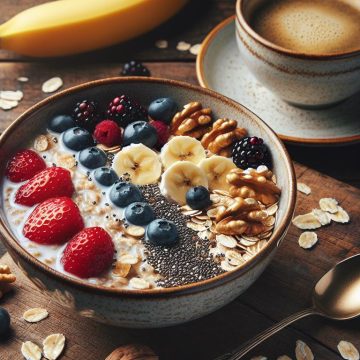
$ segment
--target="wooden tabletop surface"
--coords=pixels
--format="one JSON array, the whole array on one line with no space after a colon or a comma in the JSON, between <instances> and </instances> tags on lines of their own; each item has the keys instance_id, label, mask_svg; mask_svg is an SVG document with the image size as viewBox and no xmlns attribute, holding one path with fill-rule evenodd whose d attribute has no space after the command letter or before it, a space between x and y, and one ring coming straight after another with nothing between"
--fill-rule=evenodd
<instances>
[{"instance_id":1,"label":"wooden tabletop surface","mask_svg":"<svg viewBox=\"0 0 360 360\"><path fill-rule=\"evenodd\" d=\"M184 346L197 347L195 339L200 341L199 335L189 340L186 334L187 330L202 332L213 341L217 341L212 332L220 331L229 336L219 335L219 347L212 346L213 352L205 352L209 356L225 350L248 338L265 327L307 304L311 287L317 278L336 262L349 255L358 252L359 241L355 238L359 223L359 210L360 192L355 188L360 188L360 144L342 147L309 147L289 145L288 149L294 161L302 164L297 166L297 177L302 176L313 185L318 192L311 201L313 202L321 196L332 196L336 194L353 206L354 218L348 228L337 225L333 228L324 230L324 238L330 236L330 242L322 244L308 255L295 244L299 233L294 230L289 242L264 275L241 299L228 306L218 315L214 315L174 330L176 336L184 336ZM181 80L197 84L195 69L195 56L189 53L176 50L176 45L180 40L195 44L200 43L211 29L222 20L234 13L235 2L231 0L213 0L208 2L192 0L181 13L164 25L149 34L129 43L98 51L73 57L58 59L30 59L8 52L0 50L0 90L15 90L21 87L24 93L24 98L17 108L7 111L0 110L0 132L4 130L16 117L29 107L46 96L41 90L41 83L53 76L59 76L63 79L65 88L90 80L119 75L123 62L133 59L144 61L154 76ZM355 341L359 339L359 321L337 324L327 321L314 320L305 320L270 341L265 348L271 356L280 355L276 348L286 351L291 348L297 338L303 338L316 349L318 359L340 359L336 352L336 341L346 337ZM46 2L45 0L1 0L0 24L18 12L35 4ZM161 344L160 338L167 335L169 346L178 342L170 337L171 331L156 331L155 346ZM157 49L154 42L159 39L166 39L169 43L168 49ZM310 169L313 169L338 179L353 186L337 182ZM310 207L309 203L304 202L306 198L301 198L298 210ZM16 359L21 357L3 357L2 343L0 341L0 360ZM21 85L16 79L20 76L29 77L29 82ZM165 358L180 359L169 351L164 351ZM190 359L185 350L179 350L183 359ZM294 257L290 267L287 252ZM201 357L205 353L198 350L193 352ZM131 330L132 337L136 339L138 334ZM5 252L0 243L0 256ZM215 321L216 328L212 329L212 321ZM139 339L144 332L139 332ZM67 357L72 360L78 357ZM107 345L115 343L108 341Z\"/></svg>"}]
</instances>

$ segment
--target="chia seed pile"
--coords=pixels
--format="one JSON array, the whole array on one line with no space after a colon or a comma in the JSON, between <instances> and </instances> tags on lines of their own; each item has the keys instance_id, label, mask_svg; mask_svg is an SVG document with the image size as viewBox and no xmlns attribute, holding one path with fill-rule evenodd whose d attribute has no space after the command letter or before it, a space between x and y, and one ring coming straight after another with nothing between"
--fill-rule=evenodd
<instances>
[{"instance_id":1,"label":"chia seed pile","mask_svg":"<svg viewBox=\"0 0 360 360\"><path fill-rule=\"evenodd\" d=\"M181 212L177 204L172 203L161 194L159 187L155 184L140 186L140 188L146 201L152 206L157 218L165 218L172 221L176 224L179 233L180 241L175 247L166 247L153 245L145 240L144 245L148 252L147 262L154 267L157 272L163 276L156 284L161 287L171 287L188 284L214 277L225 271L215 262L209 253L210 247L210 242L199 238L196 232L186 226L187 218Z\"/></svg>"}]
</instances>

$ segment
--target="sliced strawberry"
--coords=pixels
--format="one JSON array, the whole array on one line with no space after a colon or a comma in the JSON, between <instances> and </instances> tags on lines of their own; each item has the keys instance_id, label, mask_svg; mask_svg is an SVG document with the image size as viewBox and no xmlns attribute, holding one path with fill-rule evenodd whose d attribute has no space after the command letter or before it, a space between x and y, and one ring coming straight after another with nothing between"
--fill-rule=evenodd
<instances>
[{"instance_id":1,"label":"sliced strawberry","mask_svg":"<svg viewBox=\"0 0 360 360\"><path fill-rule=\"evenodd\" d=\"M77 206L69 197L57 197L45 200L34 209L26 221L23 229L23 233L25 237L37 243L49 245L58 244L62 244L67 241L84 227L83 219Z\"/></svg>"},{"instance_id":2,"label":"sliced strawberry","mask_svg":"<svg viewBox=\"0 0 360 360\"><path fill-rule=\"evenodd\" d=\"M10 160L7 165L6 169L5 174L10 181L15 182L21 182L29 179L39 172L46 168L46 165L44 161L35 151L28 149L18 151Z\"/></svg>"},{"instance_id":3,"label":"sliced strawberry","mask_svg":"<svg viewBox=\"0 0 360 360\"><path fill-rule=\"evenodd\" d=\"M15 195L15 202L22 205L31 206L53 197L66 196L71 197L74 191L70 173L68 170L60 167L51 167L40 172L35 175L26 183L21 186L17 191Z\"/></svg>"},{"instance_id":4,"label":"sliced strawberry","mask_svg":"<svg viewBox=\"0 0 360 360\"><path fill-rule=\"evenodd\" d=\"M114 245L111 237L102 227L89 227L91 228L86 228L74 236L67 245L62 256L61 261L66 271L79 277L84 278L95 277L100 275L110 267L113 261L114 253Z\"/></svg>"}]
</instances>

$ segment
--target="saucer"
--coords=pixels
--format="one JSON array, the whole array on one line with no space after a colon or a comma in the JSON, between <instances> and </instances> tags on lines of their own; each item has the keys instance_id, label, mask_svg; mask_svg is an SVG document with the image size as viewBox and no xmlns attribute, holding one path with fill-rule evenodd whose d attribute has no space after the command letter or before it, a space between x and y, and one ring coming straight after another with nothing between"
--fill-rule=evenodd
<instances>
[{"instance_id":1,"label":"saucer","mask_svg":"<svg viewBox=\"0 0 360 360\"><path fill-rule=\"evenodd\" d=\"M259 83L242 62L240 56L236 42L235 33L235 15L222 22L211 31L204 40L199 54L198 54L196 67L198 80L201 86L214 90L237 101L252 111L268 124L279 136L283 140L290 143L301 144L327 145L336 144L351 144L360 141L360 93L359 93L337 105L324 109L311 110L295 107L283 101Z\"/></svg>"}]
</instances>

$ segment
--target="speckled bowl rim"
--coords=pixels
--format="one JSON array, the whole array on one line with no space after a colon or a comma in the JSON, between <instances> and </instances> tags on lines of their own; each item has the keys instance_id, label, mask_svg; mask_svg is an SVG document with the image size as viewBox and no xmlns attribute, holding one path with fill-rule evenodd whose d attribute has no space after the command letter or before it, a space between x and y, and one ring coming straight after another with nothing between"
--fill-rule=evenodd
<instances>
[{"instance_id":1,"label":"speckled bowl rim","mask_svg":"<svg viewBox=\"0 0 360 360\"><path fill-rule=\"evenodd\" d=\"M199 84L204 88L206 88L215 91L209 84L207 80L206 75L204 68L205 57L207 56L207 52L211 44L220 32L231 23L236 21L236 16L232 15L221 22L210 31L203 41L199 52L197 56L196 63L196 73ZM285 142L297 145L351 145L360 142L360 134L358 135L346 136L334 138L305 138L293 136L283 135L285 134L276 133Z\"/></svg>"},{"instance_id":2,"label":"speckled bowl rim","mask_svg":"<svg viewBox=\"0 0 360 360\"><path fill-rule=\"evenodd\" d=\"M332 60L351 57L355 56L360 55L360 48L355 50L350 51L336 52L328 54L318 54L304 53L293 50L288 49L277 45L267 40L261 36L252 29L247 21L243 15L243 10L244 0L237 0L236 5L236 17L240 25L249 36L260 43L264 46L281 54L303 59L324 60Z\"/></svg>"},{"instance_id":3,"label":"speckled bowl rim","mask_svg":"<svg viewBox=\"0 0 360 360\"><path fill-rule=\"evenodd\" d=\"M141 290L130 290L105 287L100 285L90 284L63 274L51 268L26 252L11 233L4 220L0 217L0 232L3 236L4 245L10 248L10 253L14 252L23 260L45 274L68 285L90 293L95 293L99 295L118 296L133 298L165 298L172 295L177 296L201 292L230 281L246 273L271 253L273 249L279 242L289 226L294 212L296 199L296 184L294 168L286 148L272 129L247 108L228 98L213 91L179 81L147 77L114 77L89 82L66 89L39 102L31 107L16 119L3 133L0 138L0 149L23 122L27 120L28 116L45 106L59 99L83 90L101 85L124 83L146 83L161 84L194 91L211 98L215 98L238 111L245 113L264 128L272 142L272 148L276 147L279 155L285 159L286 171L289 181L289 198L282 201L287 201L285 214L281 222L275 227L274 232L267 244L260 252L236 270L219 275L210 279L191 284L168 288Z\"/></svg>"}]
</instances>

